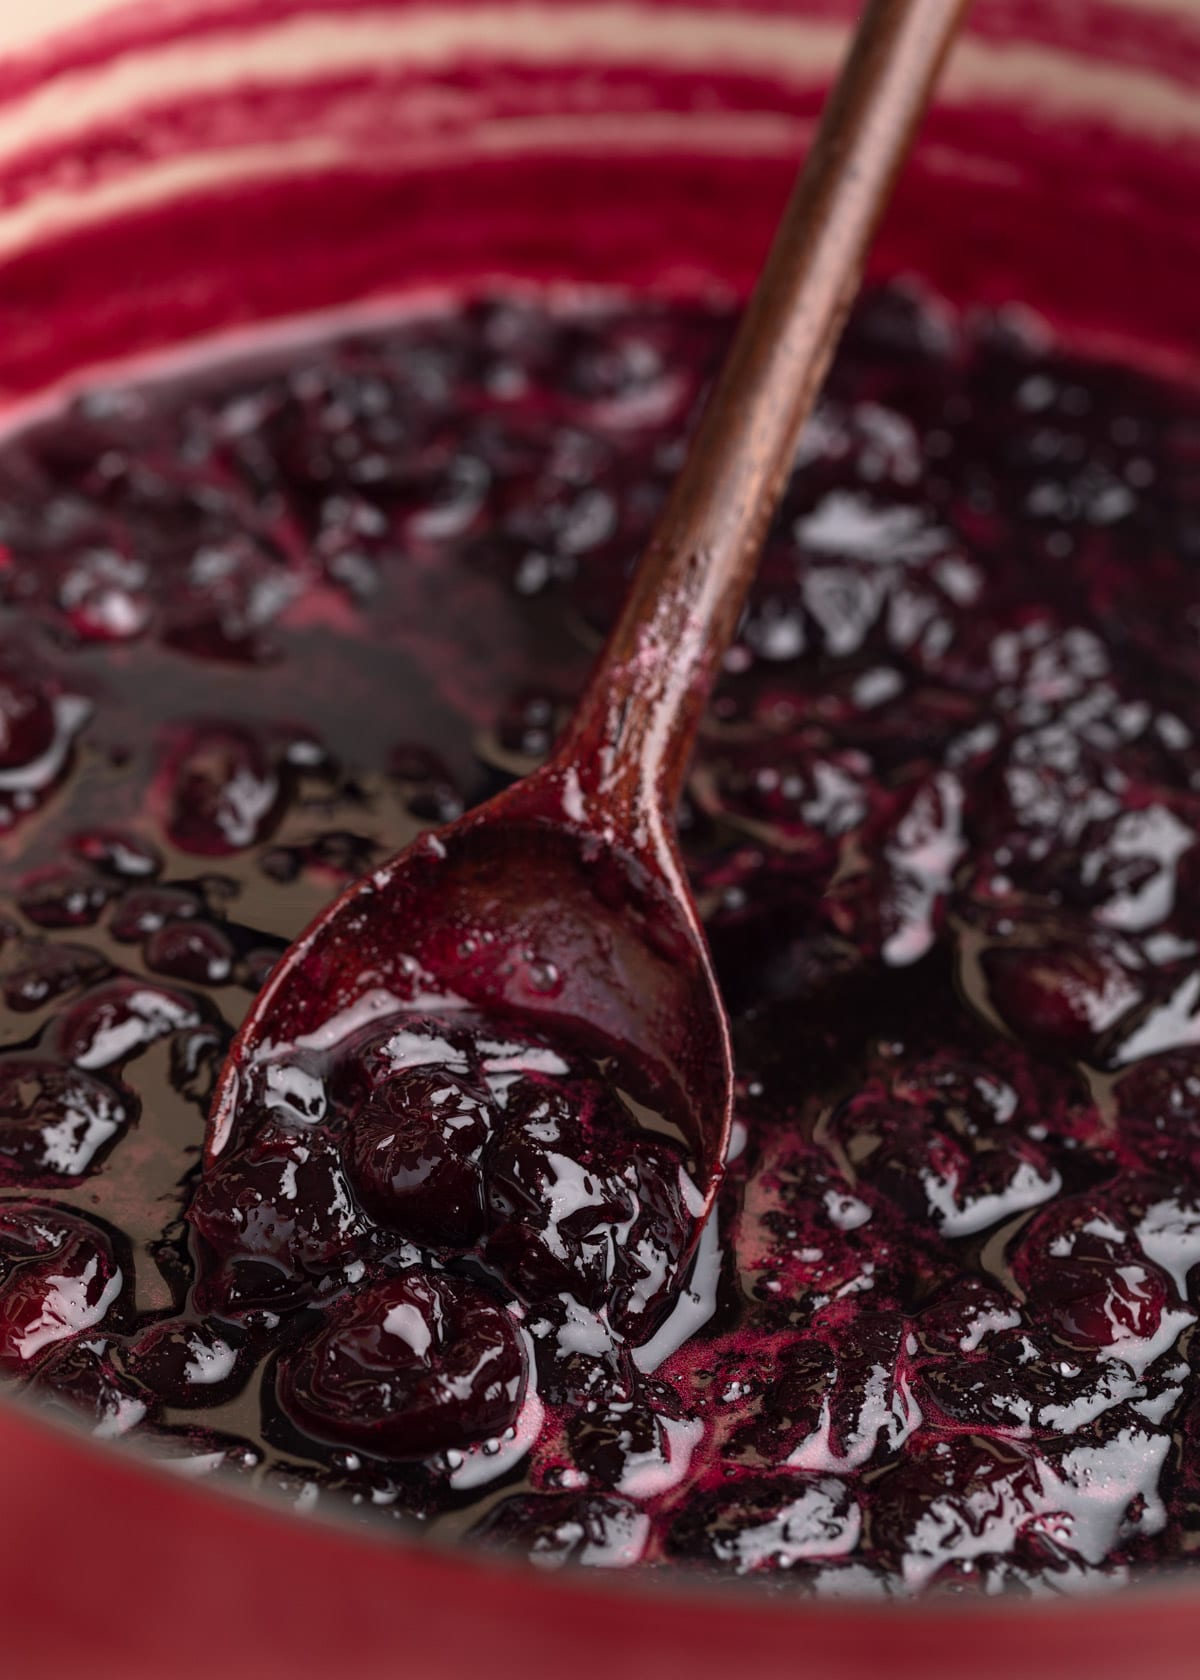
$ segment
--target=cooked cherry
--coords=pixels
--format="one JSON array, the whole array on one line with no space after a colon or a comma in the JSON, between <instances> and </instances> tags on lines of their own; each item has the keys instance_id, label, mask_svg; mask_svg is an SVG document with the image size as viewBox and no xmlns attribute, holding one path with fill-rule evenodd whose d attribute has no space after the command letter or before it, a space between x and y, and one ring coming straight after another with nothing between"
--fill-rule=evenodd
<instances>
[{"instance_id":1,"label":"cooked cherry","mask_svg":"<svg viewBox=\"0 0 1200 1680\"><path fill-rule=\"evenodd\" d=\"M536 1351L538 1392L550 1406L576 1406L591 1402L627 1402L633 1399L635 1380L629 1348L607 1322L607 1318L584 1307L568 1295L539 1302L528 1323Z\"/></svg>"},{"instance_id":2,"label":"cooked cherry","mask_svg":"<svg viewBox=\"0 0 1200 1680\"><path fill-rule=\"evenodd\" d=\"M1150 1339L1157 1331L1168 1296L1168 1282L1157 1268L1131 1260L1116 1265L1098 1261L1064 1259L1047 1268L1031 1295L1031 1308L1040 1319L1048 1322L1063 1341L1078 1349L1111 1348L1119 1354L1124 1341Z\"/></svg>"},{"instance_id":3,"label":"cooked cherry","mask_svg":"<svg viewBox=\"0 0 1200 1680\"><path fill-rule=\"evenodd\" d=\"M464 809L463 797L446 767L435 756L418 748L403 746L392 750L389 773L404 788L406 807L410 814L422 821L440 825L456 819Z\"/></svg>"},{"instance_id":4,"label":"cooked cherry","mask_svg":"<svg viewBox=\"0 0 1200 1680\"><path fill-rule=\"evenodd\" d=\"M287 1307L307 1301L338 1268L353 1257L362 1234L362 1222L335 1149L321 1132L267 1125L243 1149L222 1159L214 1172L205 1175L191 1203L188 1219L208 1251L198 1295L205 1309L236 1314L254 1309Z\"/></svg>"},{"instance_id":5,"label":"cooked cherry","mask_svg":"<svg viewBox=\"0 0 1200 1680\"><path fill-rule=\"evenodd\" d=\"M942 1427L962 1426L985 1435L995 1433L1028 1434L1037 1414L1038 1405L1050 1394L1043 1379L1033 1390L1028 1367L1012 1370L997 1360L983 1358L971 1360L954 1359L932 1362L922 1368L916 1389L924 1415L936 1417Z\"/></svg>"},{"instance_id":6,"label":"cooked cherry","mask_svg":"<svg viewBox=\"0 0 1200 1680\"><path fill-rule=\"evenodd\" d=\"M0 672L0 770L11 770L30 764L42 757L52 745L56 730L54 706L44 689L31 678Z\"/></svg>"},{"instance_id":7,"label":"cooked cherry","mask_svg":"<svg viewBox=\"0 0 1200 1680\"><path fill-rule=\"evenodd\" d=\"M1149 1057L1133 1065L1116 1083L1115 1091L1122 1135L1128 1139L1151 1167L1193 1172L1200 1163L1200 1052L1183 1050L1171 1054Z\"/></svg>"},{"instance_id":8,"label":"cooked cherry","mask_svg":"<svg viewBox=\"0 0 1200 1680\"><path fill-rule=\"evenodd\" d=\"M9 1054L0 1058L0 1169L8 1168L18 1180L72 1178L93 1170L136 1114L130 1098L106 1082L68 1065L33 1057Z\"/></svg>"},{"instance_id":9,"label":"cooked cherry","mask_svg":"<svg viewBox=\"0 0 1200 1680\"><path fill-rule=\"evenodd\" d=\"M911 1591L930 1583L945 1565L1010 1550L1022 1529L1046 1506L1038 1464L1029 1446L1019 1441L963 1434L948 1438L931 1435L910 1445L909 1451L880 1477L872 1489L872 1539L878 1555L898 1570Z\"/></svg>"},{"instance_id":10,"label":"cooked cherry","mask_svg":"<svg viewBox=\"0 0 1200 1680\"><path fill-rule=\"evenodd\" d=\"M496 731L497 743L504 753L516 755L520 760L540 761L546 757L554 743L559 725L561 702L554 697L537 690L525 690L510 697L499 720Z\"/></svg>"},{"instance_id":11,"label":"cooked cherry","mask_svg":"<svg viewBox=\"0 0 1200 1680\"><path fill-rule=\"evenodd\" d=\"M88 927L96 922L113 893L111 885L102 879L79 870L53 870L39 873L26 883L18 900L21 910L30 921L44 928Z\"/></svg>"},{"instance_id":12,"label":"cooked cherry","mask_svg":"<svg viewBox=\"0 0 1200 1680\"><path fill-rule=\"evenodd\" d=\"M675 1276L686 1239L687 1217L680 1186L682 1156L667 1143L639 1134L632 1116L612 1091L588 1082L562 1086L530 1079L510 1091L504 1122L488 1151L486 1167L492 1222L486 1254L518 1291L531 1298L565 1292L589 1306L607 1306L614 1326L653 1321Z\"/></svg>"},{"instance_id":13,"label":"cooked cherry","mask_svg":"<svg viewBox=\"0 0 1200 1680\"><path fill-rule=\"evenodd\" d=\"M179 922L200 915L201 903L194 893L185 889L168 886L143 886L128 890L115 907L109 921L109 929L114 939L128 944L138 941L162 928L168 921Z\"/></svg>"},{"instance_id":14,"label":"cooked cherry","mask_svg":"<svg viewBox=\"0 0 1200 1680\"><path fill-rule=\"evenodd\" d=\"M495 1118L486 1092L436 1065L402 1069L376 1087L354 1119L347 1168L361 1204L377 1221L409 1238L434 1247L469 1247L483 1236L486 1212L482 1154Z\"/></svg>"},{"instance_id":15,"label":"cooked cherry","mask_svg":"<svg viewBox=\"0 0 1200 1680\"><path fill-rule=\"evenodd\" d=\"M0 1202L0 1369L15 1375L33 1368L61 1345L85 1331L93 1330L111 1317L119 1306L125 1278L105 1233L86 1219L50 1206L28 1201Z\"/></svg>"},{"instance_id":16,"label":"cooked cherry","mask_svg":"<svg viewBox=\"0 0 1200 1680\"><path fill-rule=\"evenodd\" d=\"M111 829L90 829L75 835L71 842L71 850L86 863L120 878L136 881L151 878L161 872L162 860L157 848L141 836L127 831Z\"/></svg>"},{"instance_id":17,"label":"cooked cherry","mask_svg":"<svg viewBox=\"0 0 1200 1680\"><path fill-rule=\"evenodd\" d=\"M168 1428L159 1426L148 1428L140 1438L144 1449L151 1460L165 1463L179 1472L195 1478L230 1474L251 1477L262 1465L264 1454L260 1447L241 1437L201 1427Z\"/></svg>"},{"instance_id":18,"label":"cooked cherry","mask_svg":"<svg viewBox=\"0 0 1200 1680\"><path fill-rule=\"evenodd\" d=\"M585 1400L567 1426L567 1440L573 1463L592 1485L640 1494L660 1483L667 1486L683 1478L697 1432L691 1424L672 1430L669 1418L679 1410L675 1395L661 1397L658 1408L645 1399Z\"/></svg>"},{"instance_id":19,"label":"cooked cherry","mask_svg":"<svg viewBox=\"0 0 1200 1680\"><path fill-rule=\"evenodd\" d=\"M229 726L197 730L185 744L173 768L168 829L173 842L187 852L222 857L248 848L265 834L274 816L280 797L279 783L258 741L246 730Z\"/></svg>"},{"instance_id":20,"label":"cooked cherry","mask_svg":"<svg viewBox=\"0 0 1200 1680\"><path fill-rule=\"evenodd\" d=\"M169 1056L172 1085L181 1097L196 1103L204 1112L208 1112L220 1065L228 1047L229 1035L227 1030L212 1023L201 1023L173 1034L170 1044Z\"/></svg>"},{"instance_id":21,"label":"cooked cherry","mask_svg":"<svg viewBox=\"0 0 1200 1680\"><path fill-rule=\"evenodd\" d=\"M922 1346L931 1352L961 1355L985 1347L993 1336L1021 1324L1022 1313L1013 1297L995 1285L970 1275L957 1280L931 1300L920 1313L916 1328Z\"/></svg>"},{"instance_id":22,"label":"cooked cherry","mask_svg":"<svg viewBox=\"0 0 1200 1680\"><path fill-rule=\"evenodd\" d=\"M137 637L146 629L151 617L151 602L146 590L149 572L144 561L133 559L112 549L86 547L71 557L58 579L58 603L70 628L82 641L123 642Z\"/></svg>"},{"instance_id":23,"label":"cooked cherry","mask_svg":"<svg viewBox=\"0 0 1200 1680\"><path fill-rule=\"evenodd\" d=\"M238 531L224 540L204 543L189 558L179 591L171 596L164 615L164 640L195 658L244 661L260 660L270 651L262 636L302 586L282 556L261 539Z\"/></svg>"},{"instance_id":24,"label":"cooked cherry","mask_svg":"<svg viewBox=\"0 0 1200 1680\"><path fill-rule=\"evenodd\" d=\"M989 998L1004 1023L1023 1038L1085 1056L1104 1033L1139 1001L1141 994L1135 981L1105 949L1095 943L1090 949L1085 946L1008 947L988 950L982 958Z\"/></svg>"},{"instance_id":25,"label":"cooked cherry","mask_svg":"<svg viewBox=\"0 0 1200 1680\"><path fill-rule=\"evenodd\" d=\"M224 1403L238 1391L246 1377L247 1363L237 1343L229 1339L229 1333L202 1322L183 1320L165 1320L152 1324L122 1347L117 1357L121 1371L164 1405L177 1408L214 1406Z\"/></svg>"},{"instance_id":26,"label":"cooked cherry","mask_svg":"<svg viewBox=\"0 0 1200 1680\"><path fill-rule=\"evenodd\" d=\"M158 1039L198 1022L197 1012L189 997L153 984L122 977L93 989L70 1008L58 1027L58 1045L64 1057L89 1070L107 1068L137 1054Z\"/></svg>"},{"instance_id":27,"label":"cooked cherry","mask_svg":"<svg viewBox=\"0 0 1200 1680\"><path fill-rule=\"evenodd\" d=\"M525 1352L514 1321L484 1290L465 1281L415 1270L352 1294L328 1309L324 1324L308 1340L282 1357L277 1382L280 1403L294 1423L313 1438L335 1446L349 1444L383 1457L416 1458L501 1436L516 1420L526 1386Z\"/></svg>"},{"instance_id":28,"label":"cooked cherry","mask_svg":"<svg viewBox=\"0 0 1200 1680\"><path fill-rule=\"evenodd\" d=\"M638 1562L643 1552L650 1526L648 1517L631 1502L605 1494L527 1494L499 1501L471 1531L471 1539L498 1550L519 1554L541 1570L554 1570L569 1562L605 1568L624 1568Z\"/></svg>"},{"instance_id":29,"label":"cooked cherry","mask_svg":"<svg viewBox=\"0 0 1200 1680\"><path fill-rule=\"evenodd\" d=\"M451 1021L408 1012L355 1040L333 1070L332 1087L339 1100L352 1109L375 1088L395 1075L415 1069L432 1068L456 1078L478 1077L478 1057L469 1033Z\"/></svg>"},{"instance_id":30,"label":"cooked cherry","mask_svg":"<svg viewBox=\"0 0 1200 1680\"><path fill-rule=\"evenodd\" d=\"M1062 1180L1036 1145L1012 1132L1006 1116L985 1115L982 1124L973 1121L960 1109L941 1116L937 1092L927 1093L928 1106L909 1099L900 1107L893 1098L870 1089L841 1108L833 1123L864 1180L896 1204L906 1215L927 1220L948 1237L964 1236L996 1224L1004 1216L1049 1200L1060 1186Z\"/></svg>"},{"instance_id":31,"label":"cooked cherry","mask_svg":"<svg viewBox=\"0 0 1200 1680\"><path fill-rule=\"evenodd\" d=\"M853 1470L899 1447L912 1435L921 1418L913 1397L907 1325L896 1314L865 1312L854 1315L834 1349L815 1347L802 1340L781 1354L778 1374L764 1399L762 1438L774 1457L806 1471Z\"/></svg>"},{"instance_id":32,"label":"cooked cherry","mask_svg":"<svg viewBox=\"0 0 1200 1680\"><path fill-rule=\"evenodd\" d=\"M155 1397L122 1371L116 1357L116 1345L104 1336L79 1338L50 1356L37 1372L35 1393L41 1403L66 1409L90 1422L92 1433L106 1440L121 1437L153 1416L157 1409Z\"/></svg>"},{"instance_id":33,"label":"cooked cherry","mask_svg":"<svg viewBox=\"0 0 1200 1680\"><path fill-rule=\"evenodd\" d=\"M4 979L4 999L10 1009L19 1014L34 1011L56 998L98 978L107 971L109 965L99 953L83 946L58 943L26 946L23 954Z\"/></svg>"},{"instance_id":34,"label":"cooked cherry","mask_svg":"<svg viewBox=\"0 0 1200 1680\"><path fill-rule=\"evenodd\" d=\"M674 1558L733 1570L737 1574L784 1571L811 1560L842 1556L850 1552L858 1541L862 1522L860 1510L848 1485L838 1478L780 1474L770 1477L748 1477L695 1496L672 1521L667 1536L667 1548Z\"/></svg>"},{"instance_id":35,"label":"cooked cherry","mask_svg":"<svg viewBox=\"0 0 1200 1680\"><path fill-rule=\"evenodd\" d=\"M155 972L190 983L211 986L223 984L231 975L235 957L233 946L221 930L210 925L185 922L169 922L148 935L143 952L147 967Z\"/></svg>"}]
</instances>

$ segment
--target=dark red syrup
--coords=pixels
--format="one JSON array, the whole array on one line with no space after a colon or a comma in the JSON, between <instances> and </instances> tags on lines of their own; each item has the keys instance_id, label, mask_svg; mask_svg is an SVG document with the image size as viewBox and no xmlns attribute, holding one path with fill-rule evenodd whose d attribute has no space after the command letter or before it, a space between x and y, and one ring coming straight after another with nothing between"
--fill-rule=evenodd
<instances>
[{"instance_id":1,"label":"dark red syrup","mask_svg":"<svg viewBox=\"0 0 1200 1680\"><path fill-rule=\"evenodd\" d=\"M829 1595L1088 1590L1151 1564L1186 1563L1200 1542L1200 1389L1193 1377L1200 1255L1200 849L1200 407L1193 396L1032 342L1004 315L964 322L896 287L861 305L808 435L698 749L680 826L733 1024L739 1081L734 1147L716 1215L681 1281L691 1182L683 1143L637 1100L637 1069L452 1011L393 1013L270 1057L255 1071L255 1123L200 1175L211 1085L239 1020L281 951L341 885L545 757L579 688L681 455L686 422L730 332L721 309L631 302L559 311L503 298L178 384L98 390L0 447L0 797L4 894L0 980L0 1368L6 1381L195 1475L236 1475L293 1502L561 1563L688 1570Z\"/></svg>"}]
</instances>

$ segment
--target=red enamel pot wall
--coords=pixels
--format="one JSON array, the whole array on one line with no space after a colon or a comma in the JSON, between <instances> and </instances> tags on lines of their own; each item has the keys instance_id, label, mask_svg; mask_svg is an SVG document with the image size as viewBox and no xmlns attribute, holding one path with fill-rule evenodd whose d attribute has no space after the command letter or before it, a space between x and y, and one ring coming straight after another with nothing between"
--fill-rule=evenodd
<instances>
[{"instance_id":1,"label":"red enamel pot wall","mask_svg":"<svg viewBox=\"0 0 1200 1680\"><path fill-rule=\"evenodd\" d=\"M847 7L834 0L489 0L447 5L359 0L0 0L0 420L112 361L193 352L251 331L293 332L298 317L496 279L738 292L750 283L842 46ZM944 1607L769 1604L733 1589L714 1593L595 1575L548 1578L463 1553L377 1541L186 1483L6 1402L0 1410L0 1664L12 1676L364 1675L423 1680L563 1674L578 1679L942 1676L1194 1676L1200 1647L1200 1586L1168 1581L1073 1605ZM957 303L1021 301L1066 337L1103 355L1134 356L1180 378L1200 376L1200 10L1191 0L979 1L884 230L874 264L880 274L919 273Z\"/></svg>"}]
</instances>

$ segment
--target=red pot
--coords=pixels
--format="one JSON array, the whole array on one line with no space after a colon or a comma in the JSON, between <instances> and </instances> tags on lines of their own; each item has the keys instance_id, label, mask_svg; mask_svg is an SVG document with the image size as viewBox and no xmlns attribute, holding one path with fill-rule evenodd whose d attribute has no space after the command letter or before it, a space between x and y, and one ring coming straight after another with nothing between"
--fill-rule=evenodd
<instances>
[{"instance_id":1,"label":"red pot","mask_svg":"<svg viewBox=\"0 0 1200 1680\"><path fill-rule=\"evenodd\" d=\"M679 291L749 283L843 42L839 0L572 0L435 5L361 0L2 0L0 29L0 418L108 361L155 354L302 315L494 278L632 285ZM0 1411L0 1660L11 1675L390 1675L407 1680L568 1672L574 1677L859 1676L1193 1676L1200 1637L1200 1588L1170 1581L1081 1604L959 1607L766 1604L754 1596L591 1575L548 1578L473 1555L374 1539L191 1484L7 1403ZM877 270L920 273L957 303L1021 300L1077 344L1193 378L1200 367L1200 8L1189 0L1079 0L1049 8L1013 0L980 0L878 245Z\"/></svg>"}]
</instances>

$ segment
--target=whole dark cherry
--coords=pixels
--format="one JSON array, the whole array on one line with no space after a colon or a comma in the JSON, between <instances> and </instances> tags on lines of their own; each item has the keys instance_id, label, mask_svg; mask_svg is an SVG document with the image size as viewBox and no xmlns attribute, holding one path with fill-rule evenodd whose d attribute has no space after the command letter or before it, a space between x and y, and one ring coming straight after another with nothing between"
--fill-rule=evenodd
<instances>
[{"instance_id":1,"label":"whole dark cherry","mask_svg":"<svg viewBox=\"0 0 1200 1680\"><path fill-rule=\"evenodd\" d=\"M363 1223L333 1145L322 1132L268 1123L244 1148L232 1152L201 1180L187 1216L201 1243L201 1272L196 1298L203 1311L238 1314L259 1309L274 1310L304 1304L355 1253L363 1234Z\"/></svg>"},{"instance_id":2,"label":"whole dark cherry","mask_svg":"<svg viewBox=\"0 0 1200 1680\"><path fill-rule=\"evenodd\" d=\"M251 846L268 830L280 802L280 786L264 748L251 732L234 726L215 726L196 731L185 741L170 771L168 832L176 845L187 852L222 857Z\"/></svg>"},{"instance_id":3,"label":"whole dark cherry","mask_svg":"<svg viewBox=\"0 0 1200 1680\"><path fill-rule=\"evenodd\" d=\"M249 1365L240 1342L228 1329L208 1322L184 1319L158 1320L130 1339L118 1353L119 1366L130 1379L165 1405L180 1408L220 1405L232 1397L244 1383Z\"/></svg>"},{"instance_id":4,"label":"whole dark cherry","mask_svg":"<svg viewBox=\"0 0 1200 1680\"><path fill-rule=\"evenodd\" d=\"M68 1064L30 1056L0 1056L0 1177L8 1170L19 1180L54 1178L69 1180L91 1170L126 1128L137 1109L131 1098L113 1085Z\"/></svg>"},{"instance_id":5,"label":"whole dark cherry","mask_svg":"<svg viewBox=\"0 0 1200 1680\"><path fill-rule=\"evenodd\" d=\"M121 1369L114 1356L117 1344L102 1333L70 1339L49 1356L36 1375L39 1398L89 1422L93 1433L102 1439L117 1438L153 1418L159 1409L156 1397Z\"/></svg>"},{"instance_id":6,"label":"whole dark cherry","mask_svg":"<svg viewBox=\"0 0 1200 1680\"><path fill-rule=\"evenodd\" d=\"M28 1201L0 1202L0 1372L23 1376L80 1333L94 1329L118 1314L125 1278L106 1234L90 1221L58 1208Z\"/></svg>"},{"instance_id":7,"label":"whole dark cherry","mask_svg":"<svg viewBox=\"0 0 1200 1680\"><path fill-rule=\"evenodd\" d=\"M307 1435L336 1447L355 1446L380 1457L420 1458L502 1435L518 1417L526 1387L526 1353L515 1320L480 1285L418 1269L350 1293L328 1309L323 1324L312 1336L280 1358L276 1390L284 1413Z\"/></svg>"},{"instance_id":8,"label":"whole dark cherry","mask_svg":"<svg viewBox=\"0 0 1200 1680\"><path fill-rule=\"evenodd\" d=\"M55 736L55 715L53 703L43 688L30 677L0 671L0 770L12 770L32 763L48 751Z\"/></svg>"},{"instance_id":9,"label":"whole dark cherry","mask_svg":"<svg viewBox=\"0 0 1200 1680\"><path fill-rule=\"evenodd\" d=\"M680 1179L682 1156L670 1144L638 1133L634 1119L616 1094L599 1081L526 1079L508 1093L506 1114L485 1159L491 1220L486 1255L524 1299L534 1300L566 1293L588 1307L607 1309L612 1324L626 1331L639 1323L649 1326L663 1306L676 1275L689 1224Z\"/></svg>"},{"instance_id":10,"label":"whole dark cherry","mask_svg":"<svg viewBox=\"0 0 1200 1680\"><path fill-rule=\"evenodd\" d=\"M467 1248L482 1238L487 1214L481 1154L493 1128L494 1112L487 1091L437 1065L403 1068L374 1090L352 1122L346 1160L349 1176L361 1204L374 1219L411 1240L435 1247Z\"/></svg>"}]
</instances>

